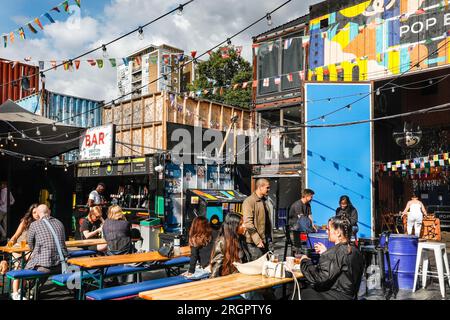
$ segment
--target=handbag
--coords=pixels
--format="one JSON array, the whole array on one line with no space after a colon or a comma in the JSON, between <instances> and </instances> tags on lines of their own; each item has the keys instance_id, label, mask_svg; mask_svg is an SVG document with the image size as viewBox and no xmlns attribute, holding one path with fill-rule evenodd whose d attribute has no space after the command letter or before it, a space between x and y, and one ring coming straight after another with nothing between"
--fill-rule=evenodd
<instances>
[{"instance_id":1,"label":"handbag","mask_svg":"<svg viewBox=\"0 0 450 320\"><path fill-rule=\"evenodd\" d=\"M266 261L263 266L262 269L262 274L266 277L282 279L287 277L286 274L286 268L284 263L282 262L276 262Z\"/></svg>"},{"instance_id":2,"label":"handbag","mask_svg":"<svg viewBox=\"0 0 450 320\"><path fill-rule=\"evenodd\" d=\"M168 245L164 244L163 246L159 248L158 253L163 256L169 258L173 257L174 253L174 248L173 244Z\"/></svg>"},{"instance_id":3,"label":"handbag","mask_svg":"<svg viewBox=\"0 0 450 320\"><path fill-rule=\"evenodd\" d=\"M233 264L240 273L248 275L258 275L262 274L262 269L264 265L264 263L268 261L270 252L268 252L262 256L258 259L247 263L243 263L233 262Z\"/></svg>"}]
</instances>

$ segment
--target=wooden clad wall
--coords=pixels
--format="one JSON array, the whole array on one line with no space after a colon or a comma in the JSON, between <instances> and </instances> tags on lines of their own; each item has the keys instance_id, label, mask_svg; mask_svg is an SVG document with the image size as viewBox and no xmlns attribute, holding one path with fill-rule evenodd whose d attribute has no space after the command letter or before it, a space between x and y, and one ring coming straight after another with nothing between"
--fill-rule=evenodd
<instances>
[{"instance_id":1,"label":"wooden clad wall","mask_svg":"<svg viewBox=\"0 0 450 320\"><path fill-rule=\"evenodd\" d=\"M166 123L169 122L225 131L230 127L232 115L237 115L239 119L236 126L236 133L240 135L250 135L252 127L250 111L230 106L219 104L204 100L178 98L176 104L171 104L168 93L156 93L136 99L124 101L114 107L103 109L103 124L116 123L116 157L143 155L156 152L160 150L165 150L167 143Z\"/></svg>"}]
</instances>

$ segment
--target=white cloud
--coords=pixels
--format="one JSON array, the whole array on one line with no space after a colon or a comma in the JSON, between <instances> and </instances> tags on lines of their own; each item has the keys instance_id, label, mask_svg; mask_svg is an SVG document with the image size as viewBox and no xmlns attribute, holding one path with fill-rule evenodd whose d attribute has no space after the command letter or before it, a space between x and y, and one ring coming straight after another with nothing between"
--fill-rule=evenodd
<instances>
[{"instance_id":1,"label":"white cloud","mask_svg":"<svg viewBox=\"0 0 450 320\"><path fill-rule=\"evenodd\" d=\"M142 41L138 40L137 33L108 46L109 56L120 58L147 45L165 43L183 49L188 54L193 50L203 53L280 5L284 1L256 0L228 0L224 1L214 0L196 0L184 9L182 17L175 13L143 29L146 38ZM71 58L109 41L179 6L180 0L163 1L155 0L112 0L97 16L85 16L81 13L79 29L75 28L73 21L58 22L54 24L47 24L44 29L43 38L16 42L7 49L2 51L4 58L23 61L23 57L32 56L34 60L59 60ZM82 61L80 71L66 72L61 68L57 71L50 71L47 75L47 89L59 92L89 98L108 101L116 97L116 70L107 64L100 70ZM310 4L320 2L319 0L294 0L285 7L272 15L273 26L269 27L262 21L234 39L232 44L244 46L243 55L247 60L251 60L251 51L252 37L278 25L283 24L306 13ZM90 55L89 58L102 58L102 53L99 51Z\"/></svg>"}]
</instances>

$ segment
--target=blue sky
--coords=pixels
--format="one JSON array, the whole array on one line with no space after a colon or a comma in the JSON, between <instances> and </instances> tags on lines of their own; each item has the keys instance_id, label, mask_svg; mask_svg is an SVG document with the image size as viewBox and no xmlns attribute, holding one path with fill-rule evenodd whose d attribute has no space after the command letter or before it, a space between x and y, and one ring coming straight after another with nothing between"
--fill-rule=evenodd
<instances>
[{"instance_id":1,"label":"blue sky","mask_svg":"<svg viewBox=\"0 0 450 320\"><path fill-rule=\"evenodd\" d=\"M63 2L48 0L0 0L3 4L0 14L0 34L6 34L23 26L28 39L21 41L16 33L16 41L5 49L0 44L0 58L25 62L25 58L32 57L31 64L37 65L39 60L69 60L77 56L136 28L176 7L186 0L81 0L81 9L79 20L64 13L49 12L57 22L51 25L45 17L41 21L45 29L41 31L36 25L37 34L32 34L25 24ZM167 44L181 49L188 53L194 50L200 53L208 50L280 5L285 0L195 0L184 9L182 16L173 14L144 29L145 39L140 41L136 34L121 40L108 47L109 56L120 59L141 48L152 44L156 45ZM63 70L51 71L46 76L47 89L60 93L100 100L109 101L118 97L117 82L117 70L108 65L100 70L83 63L77 72L68 72ZM272 15L273 26L269 27L266 22L262 21L233 40L234 45L243 47L243 57L251 60L251 51L252 37L278 25L283 24L307 13L309 5L321 0L292 0L290 3ZM97 59L102 58L101 52L97 52L83 59ZM71 5L76 6L74 0L68 0Z\"/></svg>"},{"instance_id":2,"label":"blue sky","mask_svg":"<svg viewBox=\"0 0 450 320\"><path fill-rule=\"evenodd\" d=\"M36 1L24 0L16 0L12 1L4 0L0 0L2 2L8 3L7 6L3 5L0 11L0 34L8 33L16 29L28 21L27 19L38 17L42 14L49 11L54 7L62 2L61 0L40 0ZM111 2L110 0L81 0L82 9L84 14L95 16L98 16L102 14L103 8ZM51 16L56 20L65 20L67 14L63 13L59 13L52 11ZM45 19L43 19L44 28L49 22ZM42 33L38 33L32 37L38 37L42 36ZM69 4L73 5L74 1L70 0Z\"/></svg>"}]
</instances>

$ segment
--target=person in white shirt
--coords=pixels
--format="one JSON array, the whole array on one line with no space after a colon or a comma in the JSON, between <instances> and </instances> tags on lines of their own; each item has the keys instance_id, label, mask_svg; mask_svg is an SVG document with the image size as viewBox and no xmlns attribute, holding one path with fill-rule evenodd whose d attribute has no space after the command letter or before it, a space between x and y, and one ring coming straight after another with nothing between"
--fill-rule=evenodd
<instances>
[{"instance_id":1,"label":"person in white shirt","mask_svg":"<svg viewBox=\"0 0 450 320\"><path fill-rule=\"evenodd\" d=\"M87 205L90 207L101 206L105 205L106 203L105 198L104 200L103 194L105 190L105 185L104 183L100 183L96 186L98 187L90 193L89 196Z\"/></svg>"},{"instance_id":2,"label":"person in white shirt","mask_svg":"<svg viewBox=\"0 0 450 320\"><path fill-rule=\"evenodd\" d=\"M414 225L415 235L420 238L420 233L422 225L423 218L427 216L427 212L422 202L418 200L418 196L414 194L411 198L401 216L407 215L407 232L410 236Z\"/></svg>"},{"instance_id":3,"label":"person in white shirt","mask_svg":"<svg viewBox=\"0 0 450 320\"><path fill-rule=\"evenodd\" d=\"M5 181L1 181L0 184L0 240L2 240L6 239L7 235L7 215L8 207L7 203L8 195L8 191L7 182ZM12 205L16 202L11 192L9 192L10 201L10 205Z\"/></svg>"}]
</instances>

